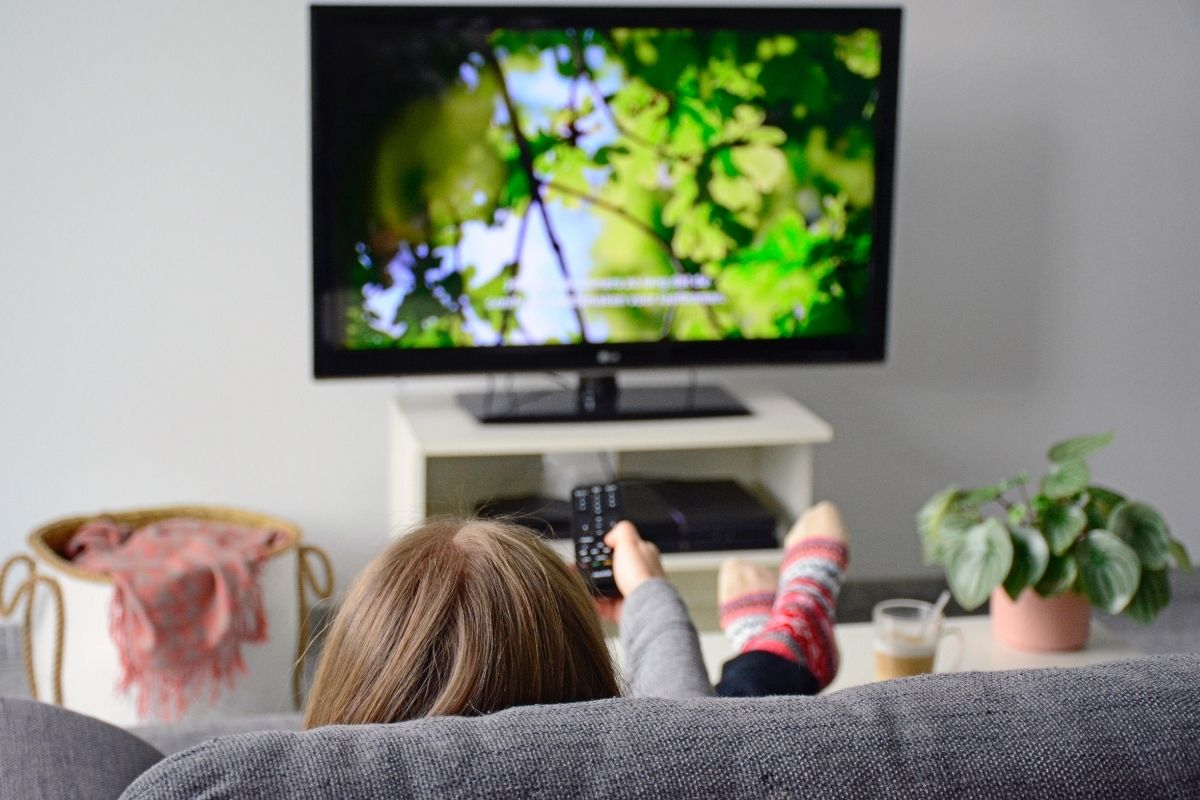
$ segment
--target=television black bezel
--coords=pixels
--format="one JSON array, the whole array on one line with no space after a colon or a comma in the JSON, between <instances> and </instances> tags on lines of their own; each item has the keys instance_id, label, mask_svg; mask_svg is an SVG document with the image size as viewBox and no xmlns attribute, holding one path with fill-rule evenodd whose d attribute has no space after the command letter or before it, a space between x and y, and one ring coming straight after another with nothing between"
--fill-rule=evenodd
<instances>
[{"instance_id":1,"label":"television black bezel","mask_svg":"<svg viewBox=\"0 0 1200 800\"><path fill-rule=\"evenodd\" d=\"M332 378L611 369L883 362L886 358L902 11L899 7L781 7L738 5L711 6L575 6L399 5L377 6L314 5L310 7L312 210L313 249L312 318L314 376ZM729 27L730 14L737 14L738 28L850 30L863 27L880 30L882 50L876 125L876 179L872 239L873 268L867 329L862 336L810 337L781 340L756 339L689 342L589 343L429 348L346 349L335 344L342 336L344 314L337 306L338 291L330 168L321 146L335 120L321 117L323 97L330 91L321 73L321 59L328 57L326 40L334 26L346 24L400 25L456 17L466 20L495 19L497 27L615 25L645 27Z\"/></svg>"}]
</instances>

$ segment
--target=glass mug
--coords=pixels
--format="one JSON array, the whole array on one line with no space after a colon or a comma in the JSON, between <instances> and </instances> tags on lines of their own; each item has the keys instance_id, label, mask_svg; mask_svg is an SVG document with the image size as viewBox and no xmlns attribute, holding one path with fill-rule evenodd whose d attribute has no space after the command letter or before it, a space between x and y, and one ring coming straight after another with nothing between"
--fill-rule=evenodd
<instances>
[{"instance_id":1,"label":"glass mug","mask_svg":"<svg viewBox=\"0 0 1200 800\"><path fill-rule=\"evenodd\" d=\"M935 605L919 600L897 599L880 602L872 610L873 630L873 646L877 679L882 680L934 672L934 665L939 643L945 636L955 636L959 642L959 653L954 665L942 668L951 671L962 656L963 643L961 631L954 628L943 629L944 616L932 617Z\"/></svg>"}]
</instances>

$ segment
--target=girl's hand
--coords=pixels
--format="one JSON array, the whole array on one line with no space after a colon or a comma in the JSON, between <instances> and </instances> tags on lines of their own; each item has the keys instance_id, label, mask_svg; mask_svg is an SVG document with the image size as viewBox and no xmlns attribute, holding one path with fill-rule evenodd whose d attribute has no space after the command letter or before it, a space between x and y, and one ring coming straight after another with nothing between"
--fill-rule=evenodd
<instances>
[{"instance_id":1,"label":"girl's hand","mask_svg":"<svg viewBox=\"0 0 1200 800\"><path fill-rule=\"evenodd\" d=\"M665 577L657 546L642 539L635 526L627 521L620 521L604 538L605 544L613 549L613 567L614 579L622 595L627 598L646 581L656 577Z\"/></svg>"}]
</instances>

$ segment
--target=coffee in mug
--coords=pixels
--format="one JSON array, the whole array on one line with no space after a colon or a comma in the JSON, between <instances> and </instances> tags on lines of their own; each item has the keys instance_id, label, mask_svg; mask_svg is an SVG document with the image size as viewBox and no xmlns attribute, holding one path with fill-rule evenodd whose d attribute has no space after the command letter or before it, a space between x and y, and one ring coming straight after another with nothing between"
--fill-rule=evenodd
<instances>
[{"instance_id":1,"label":"coffee in mug","mask_svg":"<svg viewBox=\"0 0 1200 800\"><path fill-rule=\"evenodd\" d=\"M876 605L873 610L874 636L873 646L877 679L884 680L933 672L937 646L941 633L942 616L938 614L934 619L934 605L923 601L905 599L885 601Z\"/></svg>"}]
</instances>

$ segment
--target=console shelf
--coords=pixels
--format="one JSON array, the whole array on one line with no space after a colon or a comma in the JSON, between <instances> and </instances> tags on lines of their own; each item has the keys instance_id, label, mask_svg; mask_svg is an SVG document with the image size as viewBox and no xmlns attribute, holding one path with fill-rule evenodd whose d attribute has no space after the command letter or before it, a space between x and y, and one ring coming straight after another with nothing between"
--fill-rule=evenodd
<instances>
[{"instance_id":1,"label":"console shelf","mask_svg":"<svg viewBox=\"0 0 1200 800\"><path fill-rule=\"evenodd\" d=\"M611 465L617 477L730 478L739 480L777 510L786 528L811 502L813 447L832 440L832 428L795 400L773 389L729 389L753 412L749 416L693 419L570 423L480 424L448 392L412 390L396 398L391 407L391 529L398 534L432 513L467 514L477 502L498 497L537 493L567 497L555 464L594 457L595 474L578 481L605 479L600 464ZM712 570L727 552L666 554L664 564L669 571ZM777 560L778 553L751 549L736 554L766 563ZM555 543L569 557L569 542Z\"/></svg>"}]
</instances>

